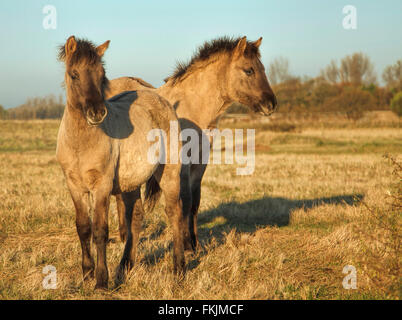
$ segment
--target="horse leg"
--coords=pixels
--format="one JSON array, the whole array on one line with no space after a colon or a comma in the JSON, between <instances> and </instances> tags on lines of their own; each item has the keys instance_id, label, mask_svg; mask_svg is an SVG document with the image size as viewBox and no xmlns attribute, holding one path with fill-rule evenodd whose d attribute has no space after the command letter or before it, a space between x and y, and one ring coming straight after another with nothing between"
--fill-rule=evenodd
<instances>
[{"instance_id":1,"label":"horse leg","mask_svg":"<svg viewBox=\"0 0 402 320\"><path fill-rule=\"evenodd\" d=\"M122 194L119 194L115 196L116 198L116 202L118 215L119 221L119 230L120 238L123 243L125 243L127 239L127 234L126 215L126 203L123 199L123 198Z\"/></svg>"},{"instance_id":2,"label":"horse leg","mask_svg":"<svg viewBox=\"0 0 402 320\"><path fill-rule=\"evenodd\" d=\"M131 227L127 229L127 240L125 246L124 252L118 268L116 280L116 287L123 282L124 276L124 271L132 268L135 262L136 250L138 245L139 235L142 228L142 223L144 215L144 211L141 198L140 187L138 189L132 192L127 193L123 193L121 198L124 203L125 211L125 215L126 225Z\"/></svg>"},{"instance_id":3,"label":"horse leg","mask_svg":"<svg viewBox=\"0 0 402 320\"><path fill-rule=\"evenodd\" d=\"M96 284L95 289L107 289L108 285L108 272L106 254L106 249L108 238L108 214L110 198L110 193L98 192L94 192L93 198L94 206L93 229L93 238L96 245L97 253L97 263L95 275L96 277Z\"/></svg>"},{"instance_id":4,"label":"horse leg","mask_svg":"<svg viewBox=\"0 0 402 320\"><path fill-rule=\"evenodd\" d=\"M83 277L84 281L94 277L94 261L91 255L91 244L90 242L92 233L91 222L88 212L89 205L87 193L79 192L76 188L69 184L69 188L76 211L76 227L78 235L80 240L82 252L82 265Z\"/></svg>"},{"instance_id":5,"label":"horse leg","mask_svg":"<svg viewBox=\"0 0 402 320\"><path fill-rule=\"evenodd\" d=\"M198 237L197 220L197 216L200 203L201 191L201 181L198 182L192 185L192 201L191 212L189 216L189 229L191 240L191 244L195 251L196 250L198 245Z\"/></svg>"},{"instance_id":6,"label":"horse leg","mask_svg":"<svg viewBox=\"0 0 402 320\"><path fill-rule=\"evenodd\" d=\"M206 164L195 164L191 166L191 197L192 201L191 204L191 208L189 216L189 231L191 239L191 245L196 251L198 244L198 237L197 220L197 216L200 203L201 193L201 182L207 166Z\"/></svg>"},{"instance_id":7,"label":"horse leg","mask_svg":"<svg viewBox=\"0 0 402 320\"><path fill-rule=\"evenodd\" d=\"M187 202L180 193L181 182L180 181L180 172L177 171L182 166L166 164L164 167L162 176L159 184L164 195L165 199L165 211L168 217L173 230L173 257L174 273L179 276L184 276L185 270L184 243L184 230L188 228L187 221L188 223L188 218L189 206Z\"/></svg>"},{"instance_id":8,"label":"horse leg","mask_svg":"<svg viewBox=\"0 0 402 320\"><path fill-rule=\"evenodd\" d=\"M193 245L192 238L190 233L191 229L187 227L189 223L190 216L190 212L192 201L190 181L190 166L186 165L182 165L180 176L180 195L183 206L183 219L185 224L183 227L183 233L184 249L187 251L195 251L196 248Z\"/></svg>"}]
</instances>

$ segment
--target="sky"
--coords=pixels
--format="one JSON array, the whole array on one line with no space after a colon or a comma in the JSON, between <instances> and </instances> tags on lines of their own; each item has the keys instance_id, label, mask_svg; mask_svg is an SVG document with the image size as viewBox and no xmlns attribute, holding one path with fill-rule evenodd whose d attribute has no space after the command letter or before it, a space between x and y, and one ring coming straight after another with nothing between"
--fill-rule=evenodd
<instances>
[{"instance_id":1,"label":"sky","mask_svg":"<svg viewBox=\"0 0 402 320\"><path fill-rule=\"evenodd\" d=\"M267 69L270 62L281 55L289 60L291 73L296 76L315 76L333 59L339 60L345 56L357 52L364 52L370 57L380 80L384 68L402 58L402 0L396 0L229 0L141 0L69 0L0 0L0 104L7 108L21 105L28 97L65 94L61 86L64 75L64 65L57 61L57 48L71 35L86 38L97 44L112 40L104 57L107 77L111 79L122 76L133 76L140 77L157 87L163 84L163 79L172 72L177 61L186 61L203 42L223 35L236 36L247 36L251 41L263 36L261 48L262 60ZM357 24L356 29L343 29L343 7L352 4L356 9ZM42 24L48 15L43 9L50 4L57 10L56 29L45 29Z\"/></svg>"}]
</instances>

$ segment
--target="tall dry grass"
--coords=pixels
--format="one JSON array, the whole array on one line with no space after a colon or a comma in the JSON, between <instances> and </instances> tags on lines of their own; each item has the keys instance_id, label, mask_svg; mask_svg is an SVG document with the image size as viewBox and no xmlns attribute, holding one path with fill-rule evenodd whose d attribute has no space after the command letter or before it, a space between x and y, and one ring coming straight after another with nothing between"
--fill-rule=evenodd
<instances>
[{"instance_id":1,"label":"tall dry grass","mask_svg":"<svg viewBox=\"0 0 402 320\"><path fill-rule=\"evenodd\" d=\"M202 187L202 198L199 217L199 230L202 249L196 254L187 254L188 272L184 281L177 284L172 274L171 231L163 210L163 202L144 218L137 264L120 289L103 292L93 292L94 283L83 283L80 264L81 250L75 229L74 210L61 170L55 160L54 150L58 121L52 121L0 122L0 299L396 299L400 298L400 274L396 272L396 259L400 259L400 253L391 249L396 238L400 239L400 209L391 206L386 194L400 195L400 191L390 186L397 181L393 174L394 168L383 157L384 150L391 152L400 164L402 130L398 128L350 128L324 129L315 127L298 129L292 132L273 131L256 127L256 167L252 176L236 176L236 165L209 165ZM110 241L108 245L108 262L111 280L123 250L118 235L118 221L113 200L109 216L110 230ZM357 270L357 289L345 290L341 283L345 276L342 272L344 265L354 265ZM48 264L57 268L57 290L44 290L42 270ZM396 218L390 223L380 215ZM41 139L50 141L40 145Z\"/></svg>"}]
</instances>

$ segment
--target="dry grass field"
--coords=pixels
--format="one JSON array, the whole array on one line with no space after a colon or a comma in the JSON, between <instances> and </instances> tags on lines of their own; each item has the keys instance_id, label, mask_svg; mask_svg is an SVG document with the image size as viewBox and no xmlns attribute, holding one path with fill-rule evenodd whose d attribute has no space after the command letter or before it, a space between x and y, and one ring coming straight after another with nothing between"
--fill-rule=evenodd
<instances>
[{"instance_id":1,"label":"dry grass field","mask_svg":"<svg viewBox=\"0 0 402 320\"><path fill-rule=\"evenodd\" d=\"M55 159L55 148L59 121L0 121L0 299L399 299L401 295L401 207L392 206L401 191L397 165L382 156L387 153L400 162L402 153L402 128L399 120L391 125L326 124L314 126L265 123L258 125L258 120L240 122L223 121L223 127L256 128L256 169L252 176L236 176L236 165L209 165L203 184L199 221L200 238L203 248L196 254L187 254L188 270L186 279L176 284L172 271L171 232L161 204L145 216L139 248L138 263L122 287L104 292L94 292L94 283L82 283L81 250L75 228L75 213L61 170ZM113 199L109 216L110 228L110 240L107 253L111 288L114 274L123 250L118 234L118 220ZM57 268L57 290L42 288L42 270L48 264ZM342 272L345 265L354 265L357 272L357 289L343 289L342 282L345 276Z\"/></svg>"}]
</instances>

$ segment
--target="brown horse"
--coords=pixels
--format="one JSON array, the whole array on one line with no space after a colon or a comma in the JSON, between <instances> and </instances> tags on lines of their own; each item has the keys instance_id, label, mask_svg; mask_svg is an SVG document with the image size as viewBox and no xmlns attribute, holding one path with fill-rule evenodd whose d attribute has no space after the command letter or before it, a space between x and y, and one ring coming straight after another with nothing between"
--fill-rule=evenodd
<instances>
[{"instance_id":1,"label":"brown horse","mask_svg":"<svg viewBox=\"0 0 402 320\"><path fill-rule=\"evenodd\" d=\"M152 91L125 92L108 101L104 100L104 91L108 84L101 58L109 45L109 41L97 47L88 41L75 39L73 35L67 41L65 45L60 48L59 57L66 65L65 79L67 102L57 139L57 159L63 170L76 211L76 225L82 248L82 265L84 280L94 275L94 262L90 252L90 240L92 235L97 251L96 280L96 288L108 288L108 272L106 254L106 247L108 239L108 215L110 196L119 194L122 202L120 207L128 225L127 238L123 256L120 263L118 274L133 265L144 211L142 205L139 187L152 177L158 181L166 200L166 213L173 227L174 247L174 270L181 275L184 271L184 263L183 231L187 226L185 219L184 206L180 196L180 164L162 164L163 160L153 164L149 162L147 157L151 142L147 142L147 133L152 129L163 130L167 135L167 139L162 141L165 146L166 153L169 158L169 136L170 121L177 121L176 114L168 102ZM93 226L89 214L89 210L93 210Z\"/></svg>"},{"instance_id":2,"label":"brown horse","mask_svg":"<svg viewBox=\"0 0 402 320\"><path fill-rule=\"evenodd\" d=\"M260 60L259 48L262 38L254 42L247 41L246 37L235 39L224 37L207 42L200 47L188 64L179 64L173 75L165 80L166 84L156 89L141 79L126 77L111 80L106 95L110 97L123 91L127 90L150 89L167 99L175 108L180 121L181 128L192 128L201 133L202 129L215 128L221 115L235 102L248 106L254 112L268 116L276 109L277 103L276 98L268 82L264 67ZM182 169L186 174L182 180L190 174L191 194L192 200L189 229L191 238L186 241L186 249L195 248L197 244L197 214L200 202L201 188L201 182L206 168L206 164L192 164L190 168ZM121 238L125 239L124 212L121 205L122 200L117 196Z\"/></svg>"}]
</instances>

